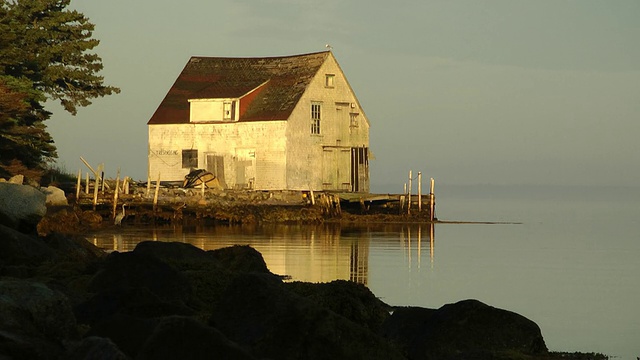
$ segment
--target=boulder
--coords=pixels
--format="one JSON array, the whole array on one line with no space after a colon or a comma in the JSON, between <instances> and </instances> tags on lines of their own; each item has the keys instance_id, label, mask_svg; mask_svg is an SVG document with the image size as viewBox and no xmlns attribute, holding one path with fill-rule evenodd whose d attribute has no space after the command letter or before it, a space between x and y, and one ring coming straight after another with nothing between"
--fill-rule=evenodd
<instances>
[{"instance_id":1,"label":"boulder","mask_svg":"<svg viewBox=\"0 0 640 360\"><path fill-rule=\"evenodd\" d=\"M213 263L217 261L207 252L193 245L187 243L173 242L144 241L137 244L133 251L134 253L147 255L168 263Z\"/></svg>"},{"instance_id":2,"label":"boulder","mask_svg":"<svg viewBox=\"0 0 640 360\"><path fill-rule=\"evenodd\" d=\"M89 330L85 335L91 337L108 338L125 354L130 358L135 359L143 346L151 336L154 330L163 317L153 318L141 318L137 316L124 314L117 314L93 326Z\"/></svg>"},{"instance_id":3,"label":"boulder","mask_svg":"<svg viewBox=\"0 0 640 360\"><path fill-rule=\"evenodd\" d=\"M19 175L21 174L11 177L8 181L8 182L14 184L18 184L22 185L24 182L24 175Z\"/></svg>"},{"instance_id":4,"label":"boulder","mask_svg":"<svg viewBox=\"0 0 640 360\"><path fill-rule=\"evenodd\" d=\"M0 224L13 228L25 233L32 233L36 231L36 227L39 221L43 218L47 211L45 203L46 195L32 186L8 183L0 183Z\"/></svg>"},{"instance_id":5,"label":"boulder","mask_svg":"<svg viewBox=\"0 0 640 360\"><path fill-rule=\"evenodd\" d=\"M252 355L260 358L289 359L401 359L405 358L384 339L365 328L311 301L288 290L279 277L269 274L252 272L240 275L235 279L214 310L209 323L224 333L229 339L250 350Z\"/></svg>"},{"instance_id":6,"label":"boulder","mask_svg":"<svg viewBox=\"0 0 640 360\"><path fill-rule=\"evenodd\" d=\"M32 268L38 266L45 261L54 259L56 253L50 248L39 238L27 235L6 226L0 224L0 268L7 266L26 266Z\"/></svg>"},{"instance_id":7,"label":"boulder","mask_svg":"<svg viewBox=\"0 0 640 360\"><path fill-rule=\"evenodd\" d=\"M56 211L49 211L47 215L37 224L37 231L40 236L46 236L53 233L68 234L80 233L82 228L78 215L70 208L65 207L56 209Z\"/></svg>"},{"instance_id":8,"label":"boulder","mask_svg":"<svg viewBox=\"0 0 640 360\"><path fill-rule=\"evenodd\" d=\"M64 191L61 189L54 186L49 186L47 187L43 187L40 189L46 196L45 204L48 206L68 206L68 202Z\"/></svg>"},{"instance_id":9,"label":"boulder","mask_svg":"<svg viewBox=\"0 0 640 360\"><path fill-rule=\"evenodd\" d=\"M285 283L286 288L350 320L375 332L379 332L382 324L389 316L391 307L380 300L364 285L350 281L342 280L336 280L328 283L315 283L299 282Z\"/></svg>"},{"instance_id":10,"label":"boulder","mask_svg":"<svg viewBox=\"0 0 640 360\"><path fill-rule=\"evenodd\" d=\"M547 354L547 350L539 327L532 321L518 314L490 306L476 300L464 300L454 304L448 304L436 310L411 307L397 309L385 323L382 330L383 335L398 342L403 345L409 358L415 360L430 359L506 359L514 356L523 357Z\"/></svg>"},{"instance_id":11,"label":"boulder","mask_svg":"<svg viewBox=\"0 0 640 360\"><path fill-rule=\"evenodd\" d=\"M146 287L134 287L110 288L99 292L87 300L82 302L75 307L75 312L79 323L99 326L104 323L109 323L113 321L113 318L123 315L137 317L142 319L166 316L171 315L193 315L194 311L188 307L181 303L168 301L155 294ZM109 334L104 333L100 332L95 335L105 336Z\"/></svg>"},{"instance_id":12,"label":"boulder","mask_svg":"<svg viewBox=\"0 0 640 360\"><path fill-rule=\"evenodd\" d=\"M0 354L6 355L10 358L47 359L58 358L65 350L61 344L65 340L77 338L76 325L75 319L70 306L65 296L40 283L27 281L8 280L0 280L0 320Z\"/></svg>"},{"instance_id":13,"label":"boulder","mask_svg":"<svg viewBox=\"0 0 640 360\"><path fill-rule=\"evenodd\" d=\"M79 342L70 346L64 357L65 360L86 360L90 359L113 360L126 360L130 359L123 353L119 349L110 339L92 336L83 339Z\"/></svg>"},{"instance_id":14,"label":"boulder","mask_svg":"<svg viewBox=\"0 0 640 360\"><path fill-rule=\"evenodd\" d=\"M255 272L270 273L262 256L257 250L249 246L234 245L234 246L208 251L214 259L215 259L225 268L231 271L240 272Z\"/></svg>"},{"instance_id":15,"label":"boulder","mask_svg":"<svg viewBox=\"0 0 640 360\"><path fill-rule=\"evenodd\" d=\"M122 253L114 252L107 256L100 270L93 276L88 285L88 291L94 293L93 297L77 306L76 311L79 321L88 324L93 324L104 321L117 314L127 314L142 317L153 317L169 315L192 315L193 311L188 304L193 301L193 292L188 278L167 264L153 257L143 254L134 252Z\"/></svg>"},{"instance_id":16,"label":"boulder","mask_svg":"<svg viewBox=\"0 0 640 360\"><path fill-rule=\"evenodd\" d=\"M151 359L156 360L170 360L184 358L187 353L189 359L197 360L214 359L247 360L255 359L249 353L227 339L221 332L214 328L205 325L192 318L175 316L162 319L156 327L153 332L140 351L136 359L141 360Z\"/></svg>"}]
</instances>

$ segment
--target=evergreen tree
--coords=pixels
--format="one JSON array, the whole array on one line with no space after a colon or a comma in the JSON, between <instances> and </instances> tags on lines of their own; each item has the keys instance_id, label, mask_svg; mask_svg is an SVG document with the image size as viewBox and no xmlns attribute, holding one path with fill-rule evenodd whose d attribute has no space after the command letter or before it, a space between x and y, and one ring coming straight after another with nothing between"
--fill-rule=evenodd
<instances>
[{"instance_id":1,"label":"evergreen tree","mask_svg":"<svg viewBox=\"0 0 640 360\"><path fill-rule=\"evenodd\" d=\"M49 161L57 157L55 147L44 123L52 114L45 110L43 104L48 99L58 100L65 110L75 115L78 108L91 104L91 99L120 92L118 88L104 85L102 76L97 75L103 67L101 58L90 51L98 45L99 41L91 38L95 26L81 13L66 9L71 0L0 0L0 165L6 168L11 164L19 163L30 169L41 168Z\"/></svg>"}]
</instances>

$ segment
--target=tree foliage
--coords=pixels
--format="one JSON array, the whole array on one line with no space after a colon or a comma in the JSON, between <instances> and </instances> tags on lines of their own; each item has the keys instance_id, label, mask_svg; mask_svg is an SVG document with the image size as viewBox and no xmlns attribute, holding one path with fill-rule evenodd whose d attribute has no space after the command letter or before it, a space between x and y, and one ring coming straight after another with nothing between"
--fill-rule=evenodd
<instances>
[{"instance_id":1,"label":"tree foliage","mask_svg":"<svg viewBox=\"0 0 640 360\"><path fill-rule=\"evenodd\" d=\"M100 42L92 37L94 26L84 15L76 11L67 9L70 0L0 0L0 165L6 165L17 160L28 168L40 167L57 156L53 142L44 123L52 114L45 110L43 104L48 99L59 101L65 110L75 115L78 108L91 104L91 99L120 92L118 88L104 84L104 79L99 74L103 67L101 57L91 52Z\"/></svg>"}]
</instances>

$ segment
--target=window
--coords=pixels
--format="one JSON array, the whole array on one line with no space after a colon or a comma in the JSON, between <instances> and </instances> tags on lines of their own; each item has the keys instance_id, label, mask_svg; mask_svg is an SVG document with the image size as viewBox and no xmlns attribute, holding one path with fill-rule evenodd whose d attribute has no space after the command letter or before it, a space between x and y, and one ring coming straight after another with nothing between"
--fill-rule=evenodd
<instances>
[{"instance_id":1,"label":"window","mask_svg":"<svg viewBox=\"0 0 640 360\"><path fill-rule=\"evenodd\" d=\"M190 149L188 150L182 150L182 168L197 168L198 166L198 150L196 149Z\"/></svg>"},{"instance_id":2,"label":"window","mask_svg":"<svg viewBox=\"0 0 640 360\"><path fill-rule=\"evenodd\" d=\"M225 101L223 105L223 120L235 120L235 101Z\"/></svg>"},{"instance_id":3,"label":"window","mask_svg":"<svg viewBox=\"0 0 640 360\"><path fill-rule=\"evenodd\" d=\"M335 75L333 74L326 74L325 77L325 87L329 87L332 88L336 85L334 83L335 77Z\"/></svg>"},{"instance_id":4,"label":"window","mask_svg":"<svg viewBox=\"0 0 640 360\"><path fill-rule=\"evenodd\" d=\"M315 102L311 104L311 134L314 134L319 135L320 133L321 107L321 103L315 103Z\"/></svg>"},{"instance_id":5,"label":"window","mask_svg":"<svg viewBox=\"0 0 640 360\"><path fill-rule=\"evenodd\" d=\"M358 127L358 113L350 113L350 126L353 127Z\"/></svg>"}]
</instances>

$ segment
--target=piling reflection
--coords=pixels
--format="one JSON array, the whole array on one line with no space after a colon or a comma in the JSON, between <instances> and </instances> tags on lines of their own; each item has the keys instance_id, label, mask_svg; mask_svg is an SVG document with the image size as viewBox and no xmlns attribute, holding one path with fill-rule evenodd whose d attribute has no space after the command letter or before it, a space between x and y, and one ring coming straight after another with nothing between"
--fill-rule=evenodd
<instances>
[{"instance_id":1,"label":"piling reflection","mask_svg":"<svg viewBox=\"0 0 640 360\"><path fill-rule=\"evenodd\" d=\"M365 225L323 224L319 225L220 226L181 226L118 228L110 232L103 232L92 235L89 240L99 247L107 250L132 251L140 241L173 241L189 243L204 250L212 250L234 245L250 245L261 253L270 270L277 274L290 276L292 280L312 282L329 282L337 279L348 280L367 285L369 276L369 264L370 252L380 249L403 249L409 262L409 266L422 266L423 250L428 247L430 263L433 267L434 249L434 224L387 224Z\"/></svg>"}]
</instances>

